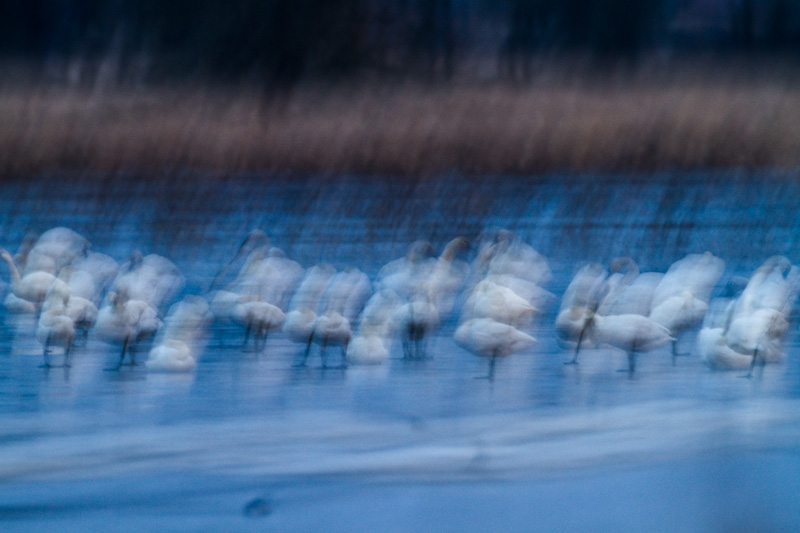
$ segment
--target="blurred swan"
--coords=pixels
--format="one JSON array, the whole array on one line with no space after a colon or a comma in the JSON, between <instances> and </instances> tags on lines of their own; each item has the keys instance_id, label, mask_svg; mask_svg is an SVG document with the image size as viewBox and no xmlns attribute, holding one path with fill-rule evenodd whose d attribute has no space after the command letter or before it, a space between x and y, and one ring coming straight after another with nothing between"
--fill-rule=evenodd
<instances>
[{"instance_id":1,"label":"blurred swan","mask_svg":"<svg viewBox=\"0 0 800 533\"><path fill-rule=\"evenodd\" d=\"M464 305L464 309L462 313L462 320L468 320L474 318L490 318L496 321L510 325L516 328L524 327L529 324L531 319L537 311L529 302L507 287L495 283L487 279L478 283Z\"/></svg>"},{"instance_id":2,"label":"blurred swan","mask_svg":"<svg viewBox=\"0 0 800 533\"><path fill-rule=\"evenodd\" d=\"M140 253L134 252L126 263L119 268L119 273L109 289L118 294L126 294L130 300L141 301L145 302L155 310L163 309L184 287L185 279L176 266L166 258L155 254L151 254L143 257Z\"/></svg>"},{"instance_id":3,"label":"blurred swan","mask_svg":"<svg viewBox=\"0 0 800 533\"><path fill-rule=\"evenodd\" d=\"M99 310L94 330L97 337L102 341L113 344L121 344L122 348L119 361L114 370L119 369L123 364L126 353L130 352L130 366L136 366L134 344L151 337L157 332L161 325L157 311L145 301L129 299L126 294L109 293L108 303Z\"/></svg>"},{"instance_id":4,"label":"blurred swan","mask_svg":"<svg viewBox=\"0 0 800 533\"><path fill-rule=\"evenodd\" d=\"M428 295L420 294L412 297L412 300L395 308L392 318L393 323L392 330L398 333L400 337L404 355L404 359L421 359L426 357L426 339L440 327L440 317L439 312Z\"/></svg>"},{"instance_id":5,"label":"blurred swan","mask_svg":"<svg viewBox=\"0 0 800 533\"><path fill-rule=\"evenodd\" d=\"M489 275L509 275L529 282L542 287L552 279L552 272L545 257L540 254L530 246L522 242L512 231L501 229L495 233L493 240L483 245L479 251L473 265L474 284Z\"/></svg>"},{"instance_id":6,"label":"blurred swan","mask_svg":"<svg viewBox=\"0 0 800 533\"><path fill-rule=\"evenodd\" d=\"M195 369L197 362L197 345L211 319L208 305L203 298L190 295L172 306L169 313L164 322L160 340L150 352L145 365L149 371L160 372L188 372Z\"/></svg>"},{"instance_id":7,"label":"blurred swan","mask_svg":"<svg viewBox=\"0 0 800 533\"><path fill-rule=\"evenodd\" d=\"M237 304L233 309L232 317L235 322L245 327L245 336L243 348L247 347L251 333L254 338L254 351L259 352L263 351L269 333L273 331L280 331L284 323L285 315L280 308L267 302L256 300L248 300Z\"/></svg>"},{"instance_id":8,"label":"blurred swan","mask_svg":"<svg viewBox=\"0 0 800 533\"><path fill-rule=\"evenodd\" d=\"M37 323L36 332L37 339L43 346L44 367L50 367L50 346L61 346L64 350L64 367L70 367L69 359L75 336L75 324L73 319L67 315L66 299L63 294L50 291Z\"/></svg>"},{"instance_id":9,"label":"blurred swan","mask_svg":"<svg viewBox=\"0 0 800 533\"><path fill-rule=\"evenodd\" d=\"M87 252L90 242L84 237L70 229L63 227L57 227L44 232L35 242L25 256L23 274L42 271L57 275L62 267L68 265Z\"/></svg>"},{"instance_id":10,"label":"blurred swan","mask_svg":"<svg viewBox=\"0 0 800 533\"><path fill-rule=\"evenodd\" d=\"M469 278L470 268L467 263L457 258L459 253L469 248L469 241L464 237L457 237L448 242L439 257L432 266L427 280L425 289L432 297L432 303L439 312L440 321L444 322L451 316L457 297Z\"/></svg>"},{"instance_id":11,"label":"blurred swan","mask_svg":"<svg viewBox=\"0 0 800 533\"><path fill-rule=\"evenodd\" d=\"M622 296L626 288L631 285L640 273L639 267L633 259L626 257L620 257L613 260L610 265L610 274L605 281L604 286L604 294L600 301L597 312L602 315L621 314L619 307L623 305L624 300Z\"/></svg>"},{"instance_id":12,"label":"blurred swan","mask_svg":"<svg viewBox=\"0 0 800 533\"><path fill-rule=\"evenodd\" d=\"M311 342L320 345L320 355L322 362L322 367L327 369L327 350L328 346L337 346L341 348L342 367L346 367L346 357L347 351L352 335L350 323L346 318L336 311L328 310L317 318L315 322L312 335L311 340L302 360L297 366L305 366L310 353L310 348Z\"/></svg>"},{"instance_id":13,"label":"blurred swan","mask_svg":"<svg viewBox=\"0 0 800 533\"><path fill-rule=\"evenodd\" d=\"M575 353L573 359L566 364L576 364L580 349L585 339L585 333L588 322L599 305L608 273L604 267L598 263L589 263L578 270L563 295L560 310L555 320L556 333L561 340L568 344L575 344Z\"/></svg>"},{"instance_id":14,"label":"blurred swan","mask_svg":"<svg viewBox=\"0 0 800 533\"><path fill-rule=\"evenodd\" d=\"M405 257L389 262L379 270L376 283L377 290L390 290L402 298L407 299L421 290L424 283L428 278L435 263L431 257L432 251L431 242L424 240L413 242Z\"/></svg>"},{"instance_id":15,"label":"blurred swan","mask_svg":"<svg viewBox=\"0 0 800 533\"><path fill-rule=\"evenodd\" d=\"M668 344L674 340L669 330L647 317L635 314L603 316L595 312L587 324L587 332L597 344L606 344L627 352L629 365L628 371L631 375L635 372L636 354L652 351Z\"/></svg>"},{"instance_id":16,"label":"blurred swan","mask_svg":"<svg viewBox=\"0 0 800 533\"><path fill-rule=\"evenodd\" d=\"M197 364L188 345L182 341L174 339L166 339L164 342L154 347L150 352L145 365L148 370L152 372L189 372L194 370Z\"/></svg>"},{"instance_id":17,"label":"blurred swan","mask_svg":"<svg viewBox=\"0 0 800 533\"><path fill-rule=\"evenodd\" d=\"M677 338L684 332L701 325L706 314L711 293L724 272L725 262L709 252L702 254L691 254L673 264L654 290L649 317L669 330L672 336L676 339L672 344L673 364L677 355Z\"/></svg>"},{"instance_id":18,"label":"blurred swan","mask_svg":"<svg viewBox=\"0 0 800 533\"><path fill-rule=\"evenodd\" d=\"M497 357L504 357L531 347L536 341L533 337L516 329L512 326L494 320L490 318L475 318L467 321L458 327L454 334L454 340L460 346L476 355L489 358L489 368L488 379L493 380L496 361Z\"/></svg>"},{"instance_id":19,"label":"blurred swan","mask_svg":"<svg viewBox=\"0 0 800 533\"><path fill-rule=\"evenodd\" d=\"M11 288L15 296L20 299L30 302L38 311L52 285L62 285L66 291L66 284L51 273L43 271L31 272L23 276L21 276L9 252L4 249L0 249L0 258L7 263L11 277Z\"/></svg>"},{"instance_id":20,"label":"blurred swan","mask_svg":"<svg viewBox=\"0 0 800 533\"><path fill-rule=\"evenodd\" d=\"M750 355L751 363L748 377L752 375L752 371L756 364L777 363L786 358L780 342L788 330L789 324L780 312L774 309L764 308L747 315L734 318L725 334L728 345L737 352Z\"/></svg>"},{"instance_id":21,"label":"blurred swan","mask_svg":"<svg viewBox=\"0 0 800 533\"><path fill-rule=\"evenodd\" d=\"M350 342L347 347L346 356L348 363L367 365L374 365L383 363L389 356L389 352L384 337L377 335L356 335Z\"/></svg>"}]
</instances>

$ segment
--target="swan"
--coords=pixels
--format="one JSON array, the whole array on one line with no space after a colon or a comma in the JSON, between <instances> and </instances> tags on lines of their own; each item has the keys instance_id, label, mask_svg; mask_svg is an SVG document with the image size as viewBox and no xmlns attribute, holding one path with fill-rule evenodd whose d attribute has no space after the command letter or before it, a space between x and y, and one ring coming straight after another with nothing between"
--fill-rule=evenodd
<instances>
[{"instance_id":1,"label":"swan","mask_svg":"<svg viewBox=\"0 0 800 533\"><path fill-rule=\"evenodd\" d=\"M110 291L120 294L125 293L129 299L143 301L156 310L160 309L183 289L185 282L184 278L176 266L166 258L155 254L150 254L143 257L138 252L134 252L129 260L120 269L119 273L111 286Z\"/></svg>"},{"instance_id":2,"label":"swan","mask_svg":"<svg viewBox=\"0 0 800 533\"><path fill-rule=\"evenodd\" d=\"M336 274L332 280L324 296L324 305L326 310L330 309L338 312L352 322L356 320L373 292L370 278L361 270L352 266L348 266L342 271Z\"/></svg>"},{"instance_id":3,"label":"swan","mask_svg":"<svg viewBox=\"0 0 800 533\"><path fill-rule=\"evenodd\" d=\"M459 253L469 248L469 241L464 237L458 236L447 243L439 257L433 265L426 281L426 289L432 296L432 302L439 312L441 322L446 321L452 313L459 293L463 288L469 277L470 269L469 264L456 258Z\"/></svg>"},{"instance_id":4,"label":"swan","mask_svg":"<svg viewBox=\"0 0 800 533\"><path fill-rule=\"evenodd\" d=\"M189 347L185 342L175 339L166 339L164 342L156 346L150 351L145 365L149 372L189 372L194 370L197 364L195 359L192 355Z\"/></svg>"},{"instance_id":5,"label":"swan","mask_svg":"<svg viewBox=\"0 0 800 533\"><path fill-rule=\"evenodd\" d=\"M64 367L70 367L69 358L75 335L75 322L67 313L66 300L63 293L59 294L58 290L49 292L38 321L36 329L36 338L43 346L44 367L51 367L49 356L51 346L61 346L64 350Z\"/></svg>"},{"instance_id":6,"label":"swan","mask_svg":"<svg viewBox=\"0 0 800 533\"><path fill-rule=\"evenodd\" d=\"M317 316L316 312L321 306L322 297L336 274L336 270L330 264L322 263L306 270L304 277L291 299L284 323L283 332L290 341L301 344L308 348Z\"/></svg>"},{"instance_id":7,"label":"swan","mask_svg":"<svg viewBox=\"0 0 800 533\"><path fill-rule=\"evenodd\" d=\"M596 313L603 315L617 314L614 309L618 304L625 289L633 283L640 273L639 267L633 259L626 257L620 257L613 260L610 265L610 274L605 281L604 286L604 295L601 299Z\"/></svg>"},{"instance_id":8,"label":"swan","mask_svg":"<svg viewBox=\"0 0 800 533\"><path fill-rule=\"evenodd\" d=\"M439 312L428 295L418 295L408 302L397 307L392 318L394 324L392 329L400 334L405 359L421 359L425 357L425 342L427 337L437 330L440 326Z\"/></svg>"},{"instance_id":9,"label":"swan","mask_svg":"<svg viewBox=\"0 0 800 533\"><path fill-rule=\"evenodd\" d=\"M369 335L356 335L347 346L346 355L346 359L348 363L367 365L375 365L383 363L389 356L389 352L385 340L382 336L373 334Z\"/></svg>"},{"instance_id":10,"label":"swan","mask_svg":"<svg viewBox=\"0 0 800 533\"><path fill-rule=\"evenodd\" d=\"M605 281L608 276L606 269L598 263L590 263L578 269L563 295L560 309L555 321L556 333L562 341L569 344L574 343L576 347L573 359L566 364L576 364L578 355L582 344L585 340L585 334L587 323L599 305L605 286Z\"/></svg>"},{"instance_id":11,"label":"swan","mask_svg":"<svg viewBox=\"0 0 800 533\"><path fill-rule=\"evenodd\" d=\"M535 338L511 326L489 318L475 318L465 322L457 328L454 334L454 340L460 346L476 355L489 358L489 368L488 379L493 380L496 361L497 357L504 357L526 349L537 343Z\"/></svg>"},{"instance_id":12,"label":"swan","mask_svg":"<svg viewBox=\"0 0 800 533\"><path fill-rule=\"evenodd\" d=\"M726 334L727 344L737 352L751 355L750 373L745 377L751 377L753 368L758 364L772 363L781 361L785 356L781 346L781 340L788 330L789 324L780 312L774 309L765 308L759 309L748 315L735 317L728 328Z\"/></svg>"},{"instance_id":13,"label":"swan","mask_svg":"<svg viewBox=\"0 0 800 533\"><path fill-rule=\"evenodd\" d=\"M285 314L280 308L270 303L258 300L248 300L237 304L233 310L232 317L235 322L245 327L245 336L243 348L247 347L251 333L254 334L254 348L257 353L263 351L268 335L272 331L279 331L283 326L285 319Z\"/></svg>"},{"instance_id":14,"label":"swan","mask_svg":"<svg viewBox=\"0 0 800 533\"><path fill-rule=\"evenodd\" d=\"M208 303L201 297L188 295L181 301L172 306L164 322L160 340L150 351L145 365L149 371L160 372L188 372L194 370L197 364L196 345L211 320Z\"/></svg>"},{"instance_id":15,"label":"swan","mask_svg":"<svg viewBox=\"0 0 800 533\"><path fill-rule=\"evenodd\" d=\"M517 328L527 325L537 311L529 302L507 287L495 283L489 280L483 280L476 285L472 293L465 303L462 317L466 320L473 318L491 318L499 322L505 323Z\"/></svg>"},{"instance_id":16,"label":"swan","mask_svg":"<svg viewBox=\"0 0 800 533\"><path fill-rule=\"evenodd\" d=\"M787 258L780 256L773 256L754 272L737 301L733 314L740 316L748 315L759 309L766 308L773 309L788 317L793 308L800 289L800 269L792 265Z\"/></svg>"},{"instance_id":17,"label":"swan","mask_svg":"<svg viewBox=\"0 0 800 533\"><path fill-rule=\"evenodd\" d=\"M473 273L476 281L493 274L507 274L530 282L540 286L546 285L552 279L552 273L546 259L534 249L520 240L512 231L501 229L495 232L494 237L485 242L480 248L473 264Z\"/></svg>"},{"instance_id":18,"label":"swan","mask_svg":"<svg viewBox=\"0 0 800 533\"><path fill-rule=\"evenodd\" d=\"M705 315L708 309L708 304L690 292L686 291L678 295L672 296L651 310L649 315L650 319L667 328L675 339L672 344L673 366L678 355L677 348L677 339L679 335L702 324Z\"/></svg>"},{"instance_id":19,"label":"swan","mask_svg":"<svg viewBox=\"0 0 800 533\"><path fill-rule=\"evenodd\" d=\"M606 344L627 352L629 365L628 371L631 375L635 372L636 354L651 351L666 345L674 340L668 329L664 327L647 317L635 314L602 316L596 312L587 323L587 332L597 344Z\"/></svg>"},{"instance_id":20,"label":"swan","mask_svg":"<svg viewBox=\"0 0 800 533\"><path fill-rule=\"evenodd\" d=\"M44 232L35 242L26 255L23 275L34 272L43 271L54 275L63 267L70 264L79 257L86 254L89 247L89 241L84 237L70 229L63 227L57 227Z\"/></svg>"},{"instance_id":21,"label":"swan","mask_svg":"<svg viewBox=\"0 0 800 533\"><path fill-rule=\"evenodd\" d=\"M753 364L754 358L752 354L747 354L738 352L729 346L724 335L725 330L721 327L714 328L702 328L698 334L697 343L697 347L700 358L707 365L713 369L718 370L741 370L750 368Z\"/></svg>"},{"instance_id":22,"label":"swan","mask_svg":"<svg viewBox=\"0 0 800 533\"><path fill-rule=\"evenodd\" d=\"M341 348L342 360L342 366L346 367L346 357L348 346L352 336L351 326L348 320L336 311L328 310L317 318L315 322L313 332L302 360L297 366L305 366L310 353L310 346L312 342L320 345L320 354L322 361L322 367L327 369L327 355L326 351L328 346L338 346Z\"/></svg>"},{"instance_id":23,"label":"swan","mask_svg":"<svg viewBox=\"0 0 800 533\"><path fill-rule=\"evenodd\" d=\"M673 365L678 355L677 348L677 339L684 332L701 325L707 312L710 294L724 272L725 262L709 252L702 254L691 254L673 264L668 270L656 287L653 296L649 317L669 330L675 339L672 345Z\"/></svg>"},{"instance_id":24,"label":"swan","mask_svg":"<svg viewBox=\"0 0 800 533\"><path fill-rule=\"evenodd\" d=\"M126 293L119 294L112 292L108 298L109 302L99 310L94 330L100 340L113 344L122 344L122 349L118 365L113 370L119 369L123 364L126 353L130 350L130 366L136 366L135 353L132 348L134 344L151 337L157 332L161 325L157 311L146 302L141 300L128 299Z\"/></svg>"},{"instance_id":25,"label":"swan","mask_svg":"<svg viewBox=\"0 0 800 533\"><path fill-rule=\"evenodd\" d=\"M66 284L53 274L43 271L32 272L25 275L21 276L9 252L4 249L0 249L0 258L7 263L11 277L11 287L12 291L16 297L32 303L36 309L39 309L52 285L59 285L66 288Z\"/></svg>"},{"instance_id":26,"label":"swan","mask_svg":"<svg viewBox=\"0 0 800 533\"><path fill-rule=\"evenodd\" d=\"M432 252L431 242L424 240L413 242L405 257L391 261L379 270L376 284L378 290L389 290L403 298L407 299L422 289L422 285L428 278L433 267L434 261L431 256Z\"/></svg>"}]
</instances>

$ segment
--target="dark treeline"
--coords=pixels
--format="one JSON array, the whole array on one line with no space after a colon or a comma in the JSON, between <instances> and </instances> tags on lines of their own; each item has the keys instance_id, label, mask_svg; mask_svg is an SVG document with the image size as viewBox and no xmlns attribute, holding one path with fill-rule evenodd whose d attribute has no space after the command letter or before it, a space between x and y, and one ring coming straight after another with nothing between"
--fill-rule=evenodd
<instances>
[{"instance_id":1,"label":"dark treeline","mask_svg":"<svg viewBox=\"0 0 800 533\"><path fill-rule=\"evenodd\" d=\"M800 51L800 2L793 0L284 0L4 0L0 5L0 57L39 65L43 74L53 80L79 84L139 82L175 78L214 77L225 80L267 80L273 85L290 85L305 77L339 77L367 72L382 77L410 75L444 79L476 60L495 61L497 75L518 79L531 77L531 59L538 53L587 52L594 55L634 59L649 50L694 50L722 52Z\"/></svg>"}]
</instances>

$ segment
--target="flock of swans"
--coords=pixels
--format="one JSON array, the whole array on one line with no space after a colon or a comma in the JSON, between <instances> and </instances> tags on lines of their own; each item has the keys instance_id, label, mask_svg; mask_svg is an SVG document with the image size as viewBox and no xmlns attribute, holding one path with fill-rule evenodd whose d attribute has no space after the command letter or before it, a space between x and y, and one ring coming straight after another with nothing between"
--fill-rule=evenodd
<instances>
[{"instance_id":1,"label":"flock of swans","mask_svg":"<svg viewBox=\"0 0 800 533\"><path fill-rule=\"evenodd\" d=\"M195 368L208 328L214 321L239 325L244 331L243 348L262 352L271 333L280 332L299 346L296 366L305 366L316 352L326 368L329 348L339 349L341 364L380 364L387 359L396 338L406 360L427 358L427 340L449 320L458 320L453 337L457 346L489 360L488 378L493 378L497 359L528 349L537 342L529 333L537 316L557 299L545 289L552 275L547 259L507 230L488 231L474 247L462 236L451 240L437 256L429 241L413 242L406 255L383 266L374 280L356 267L338 271L324 262L306 269L271 245L265 233L253 230L204 295L185 295L176 303L186 281L176 266L166 258L134 252L122 265L107 255L90 251L89 240L68 228L54 228L38 236L27 237L15 255L0 249L0 257L8 266L11 282L4 303L8 312L36 315L36 337L43 347L44 367L51 367L51 349L60 347L66 367L78 340L93 336L120 349L118 362L110 370L136 364L136 350L144 341L153 340L145 365L150 371L190 371ZM725 270L724 261L708 252L689 255L673 264L665 273L641 272L631 258L617 258L607 268L594 262L580 267L563 295L554 325L559 340L574 353L566 364L578 364L582 349L608 345L628 353L628 374L634 374L637 355L670 345L673 365L679 355L678 340L685 332L698 328L696 352L711 368L749 370L785 359L783 342L800 285L800 270L783 257L771 257L747 279L735 277L726 285L724 298L710 298ZM475 257L470 263L463 258L473 249Z\"/></svg>"}]
</instances>

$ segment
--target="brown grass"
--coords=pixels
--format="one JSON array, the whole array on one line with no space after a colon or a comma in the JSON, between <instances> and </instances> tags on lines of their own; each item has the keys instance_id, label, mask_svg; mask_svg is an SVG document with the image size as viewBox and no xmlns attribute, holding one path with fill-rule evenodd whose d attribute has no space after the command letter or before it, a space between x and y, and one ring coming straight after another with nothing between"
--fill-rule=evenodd
<instances>
[{"instance_id":1,"label":"brown grass","mask_svg":"<svg viewBox=\"0 0 800 533\"><path fill-rule=\"evenodd\" d=\"M540 71L534 83L522 86L482 82L438 86L373 84L302 87L289 96L264 100L257 90L188 87L94 93L35 85L0 89L0 174L10 176L52 170L106 171L199 168L221 171L274 170L420 175L458 170L467 173L535 173L549 171L646 171L701 168L760 167L794 168L800 166L800 92L796 72L776 69L768 72L691 68L598 76L593 74L553 75Z\"/></svg>"}]
</instances>

